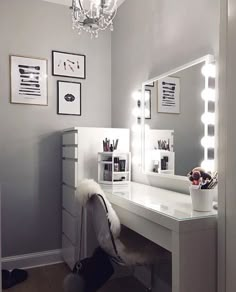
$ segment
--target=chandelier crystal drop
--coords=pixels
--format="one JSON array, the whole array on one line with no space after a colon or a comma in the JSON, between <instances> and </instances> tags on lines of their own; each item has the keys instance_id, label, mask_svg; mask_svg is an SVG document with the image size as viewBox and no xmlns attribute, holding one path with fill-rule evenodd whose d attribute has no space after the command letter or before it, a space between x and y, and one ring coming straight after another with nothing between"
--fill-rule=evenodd
<instances>
[{"instance_id":1,"label":"chandelier crystal drop","mask_svg":"<svg viewBox=\"0 0 236 292\"><path fill-rule=\"evenodd\" d=\"M98 37L98 33L100 30L104 30L108 28L113 32L113 20L116 14L117 10L117 0L72 0L72 28L78 31L79 35L83 30L91 34L91 38Z\"/></svg>"}]
</instances>

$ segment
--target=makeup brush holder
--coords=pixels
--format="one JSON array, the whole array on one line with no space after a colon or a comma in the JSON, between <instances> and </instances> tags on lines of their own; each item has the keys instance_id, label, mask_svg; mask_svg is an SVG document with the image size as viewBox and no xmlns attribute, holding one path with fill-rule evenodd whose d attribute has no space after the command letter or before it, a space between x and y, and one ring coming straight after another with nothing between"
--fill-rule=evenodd
<instances>
[{"instance_id":1,"label":"makeup brush holder","mask_svg":"<svg viewBox=\"0 0 236 292\"><path fill-rule=\"evenodd\" d=\"M213 207L213 200L216 195L216 188L212 189L196 189L191 186L190 187L190 194L192 201L192 206L193 210L197 211L206 212L212 211Z\"/></svg>"}]
</instances>

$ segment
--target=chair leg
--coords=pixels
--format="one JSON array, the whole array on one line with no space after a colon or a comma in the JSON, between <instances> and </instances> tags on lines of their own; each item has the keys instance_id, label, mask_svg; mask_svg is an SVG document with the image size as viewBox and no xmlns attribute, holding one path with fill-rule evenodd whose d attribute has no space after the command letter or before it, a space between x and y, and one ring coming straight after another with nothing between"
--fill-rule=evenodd
<instances>
[{"instance_id":1,"label":"chair leg","mask_svg":"<svg viewBox=\"0 0 236 292\"><path fill-rule=\"evenodd\" d=\"M154 282L154 265L151 265L151 273L150 286L151 287L147 288L147 292L153 292Z\"/></svg>"}]
</instances>

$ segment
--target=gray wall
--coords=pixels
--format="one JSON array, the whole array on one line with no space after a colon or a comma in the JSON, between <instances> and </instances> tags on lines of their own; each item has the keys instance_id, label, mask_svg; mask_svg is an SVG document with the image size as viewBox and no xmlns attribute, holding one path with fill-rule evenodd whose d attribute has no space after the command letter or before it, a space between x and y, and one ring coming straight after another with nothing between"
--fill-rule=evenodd
<instances>
[{"instance_id":1,"label":"gray wall","mask_svg":"<svg viewBox=\"0 0 236 292\"><path fill-rule=\"evenodd\" d=\"M167 114L158 112L157 99L157 81L154 87L145 87L151 91L151 119L146 119L146 123L153 129L174 130L174 141L175 163L175 174L178 175L186 176L189 171L193 168L200 165L201 162L204 158L204 150L200 143L201 138L204 136L204 125L200 122L201 116L204 112L204 102L201 97L201 93L205 86L205 78L201 73L201 69L204 63L202 63L176 73L172 76L180 78L180 114Z\"/></svg>"},{"instance_id":2,"label":"gray wall","mask_svg":"<svg viewBox=\"0 0 236 292\"><path fill-rule=\"evenodd\" d=\"M111 123L111 102L110 98L111 90L111 40L109 31L101 34L97 40L92 40L85 34L79 37L71 28L71 19L70 12L67 7L36 0L0 0L0 34L1 38L0 53L0 179L2 185L2 238L3 256L8 256L61 248L61 190L60 186L61 172L61 166L60 131L65 128L75 126L94 126L109 127ZM10 104L9 54L38 57L48 59L49 64L48 91L48 107L38 106ZM69 52L80 53L87 55L87 79L82 81L82 117L56 115L57 103L56 80L68 80L79 81L78 79L58 78L51 76L51 53L52 49Z\"/></svg>"},{"instance_id":3,"label":"gray wall","mask_svg":"<svg viewBox=\"0 0 236 292\"><path fill-rule=\"evenodd\" d=\"M112 125L115 127L128 127L134 122L131 113L134 103L131 97L133 91L139 89L142 82L151 78L159 75L183 64L207 54L218 54L219 28L219 0L184 0L180 1L162 0L153 0L145 1L145 6L143 0L129 0L125 1L115 19L115 29L112 35ZM133 177L134 180L161 186L166 184L163 179L143 176L139 168L133 168ZM177 188L177 180L174 185L169 187ZM182 183L178 186L183 187Z\"/></svg>"}]
</instances>

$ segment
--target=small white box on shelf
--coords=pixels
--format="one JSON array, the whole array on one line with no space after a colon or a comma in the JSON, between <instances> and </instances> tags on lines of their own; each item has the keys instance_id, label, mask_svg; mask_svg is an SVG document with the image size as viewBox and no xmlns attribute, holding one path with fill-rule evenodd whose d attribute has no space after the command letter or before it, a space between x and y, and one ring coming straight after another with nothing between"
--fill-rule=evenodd
<instances>
[{"instance_id":1,"label":"small white box on shelf","mask_svg":"<svg viewBox=\"0 0 236 292\"><path fill-rule=\"evenodd\" d=\"M100 184L111 185L125 185L129 183L131 178L131 153L129 152L121 152L116 151L112 152L99 152L98 155L98 181Z\"/></svg>"}]
</instances>

